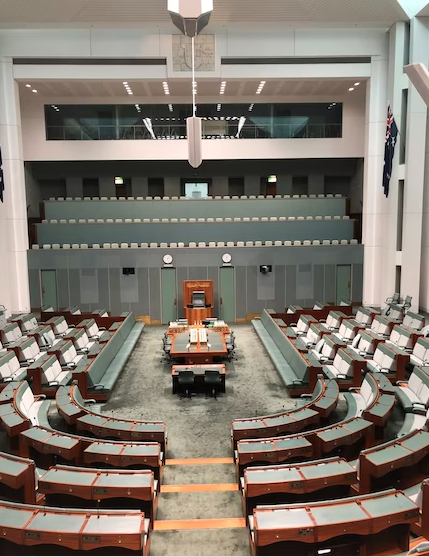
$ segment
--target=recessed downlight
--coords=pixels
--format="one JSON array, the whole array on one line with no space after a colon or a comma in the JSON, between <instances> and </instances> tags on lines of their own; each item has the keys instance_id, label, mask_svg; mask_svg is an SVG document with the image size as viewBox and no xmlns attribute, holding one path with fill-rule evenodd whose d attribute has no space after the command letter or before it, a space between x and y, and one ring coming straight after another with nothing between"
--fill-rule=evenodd
<instances>
[{"instance_id":1,"label":"recessed downlight","mask_svg":"<svg viewBox=\"0 0 429 557\"><path fill-rule=\"evenodd\" d=\"M357 82L355 83L354 84L355 87L360 85L360 82Z\"/></svg>"},{"instance_id":2,"label":"recessed downlight","mask_svg":"<svg viewBox=\"0 0 429 557\"><path fill-rule=\"evenodd\" d=\"M27 89L28 88L29 88L33 87L29 84L26 84Z\"/></svg>"},{"instance_id":3,"label":"recessed downlight","mask_svg":"<svg viewBox=\"0 0 429 557\"><path fill-rule=\"evenodd\" d=\"M37 89L32 89L32 91L33 93L37 93L38 92Z\"/></svg>"},{"instance_id":4,"label":"recessed downlight","mask_svg":"<svg viewBox=\"0 0 429 557\"><path fill-rule=\"evenodd\" d=\"M353 91L354 89L354 87L351 87L347 90L349 91Z\"/></svg>"}]
</instances>

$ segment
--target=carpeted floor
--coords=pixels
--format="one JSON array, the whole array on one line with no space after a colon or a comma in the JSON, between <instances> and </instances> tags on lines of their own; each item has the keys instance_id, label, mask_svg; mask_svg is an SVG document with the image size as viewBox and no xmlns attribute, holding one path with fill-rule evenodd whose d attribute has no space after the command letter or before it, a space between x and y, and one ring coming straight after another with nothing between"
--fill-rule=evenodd
<instances>
[{"instance_id":1,"label":"carpeted floor","mask_svg":"<svg viewBox=\"0 0 429 557\"><path fill-rule=\"evenodd\" d=\"M156 326L146 328L108 402L102 409L103 413L117 415L126 418L161 420L166 423L168 438L167 458L212 458L232 456L230 437L232 419L240 417L249 417L293 408L296 403L288 398L282 382L250 324L234 326L237 348L237 359L227 365L226 394L215 400L198 395L190 400L179 400L178 396L172 394L171 365L161 363L162 351L162 338L165 328ZM247 527L230 529L153 531L151 537L151 555L250 555ZM157 519L162 520L225 518L243 518L243 513L240 492L236 491L217 491L166 493L160 493ZM163 485L210 484L229 484L237 482L233 463L205 465L165 466Z\"/></svg>"}]
</instances>

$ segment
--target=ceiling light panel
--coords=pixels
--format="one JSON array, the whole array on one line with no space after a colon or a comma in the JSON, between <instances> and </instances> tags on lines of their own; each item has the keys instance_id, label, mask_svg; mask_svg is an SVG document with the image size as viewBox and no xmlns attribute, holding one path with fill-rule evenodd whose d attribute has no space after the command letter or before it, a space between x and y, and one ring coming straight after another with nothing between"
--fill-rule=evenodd
<instances>
[{"instance_id":1,"label":"ceiling light panel","mask_svg":"<svg viewBox=\"0 0 429 557\"><path fill-rule=\"evenodd\" d=\"M165 81L162 83L165 95L169 95L170 94L168 82Z\"/></svg>"},{"instance_id":2,"label":"ceiling light panel","mask_svg":"<svg viewBox=\"0 0 429 557\"><path fill-rule=\"evenodd\" d=\"M265 85L266 81L261 81L257 89L256 94L261 94L262 91Z\"/></svg>"},{"instance_id":3,"label":"ceiling light panel","mask_svg":"<svg viewBox=\"0 0 429 557\"><path fill-rule=\"evenodd\" d=\"M169 111L172 112L173 112L173 105L172 104L168 104Z\"/></svg>"},{"instance_id":4,"label":"ceiling light panel","mask_svg":"<svg viewBox=\"0 0 429 557\"><path fill-rule=\"evenodd\" d=\"M129 86L128 82L124 81L123 84L126 91L129 95L133 95L133 92L130 85Z\"/></svg>"},{"instance_id":5,"label":"ceiling light panel","mask_svg":"<svg viewBox=\"0 0 429 557\"><path fill-rule=\"evenodd\" d=\"M223 95L225 92L226 85L226 81L222 81L220 87L220 95Z\"/></svg>"}]
</instances>

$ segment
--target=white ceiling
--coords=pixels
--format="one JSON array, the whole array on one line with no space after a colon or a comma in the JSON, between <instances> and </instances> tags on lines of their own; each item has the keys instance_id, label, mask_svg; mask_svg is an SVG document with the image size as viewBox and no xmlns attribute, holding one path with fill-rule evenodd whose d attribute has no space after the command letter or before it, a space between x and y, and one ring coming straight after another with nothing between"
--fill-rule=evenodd
<instances>
[{"instance_id":1,"label":"white ceiling","mask_svg":"<svg viewBox=\"0 0 429 557\"><path fill-rule=\"evenodd\" d=\"M375 22L390 25L399 20L407 20L408 16L401 6L402 0L214 0L214 8L211 18L212 23L280 22L339 23L371 24ZM43 24L64 24L77 26L109 22L111 26L129 24L157 22L162 23L170 22L170 17L167 11L167 0L0 0L0 27L39 26Z\"/></svg>"},{"instance_id":2,"label":"white ceiling","mask_svg":"<svg viewBox=\"0 0 429 557\"><path fill-rule=\"evenodd\" d=\"M57 100L63 98L115 98L119 97L122 101L131 102L136 97L147 97L149 103L155 98L183 97L191 97L191 85L189 80L172 79L168 81L170 95L165 95L161 80L127 81L134 95L128 95L122 81L42 81L31 81L31 88L27 88L25 83L20 82L20 94L22 99L32 98L36 96ZM227 80L224 97L219 94L220 86L220 80L197 80L198 98L207 97L218 98L220 103L225 98L237 97L236 102L240 102L240 97L255 97L255 102L268 102L270 97L289 96L319 96L342 95L348 93L348 88L353 86L355 80L348 79L342 80L267 80L261 94L256 96L256 91L259 85L260 80ZM360 95L365 93L364 81L351 94ZM36 89L38 93L32 93L32 89Z\"/></svg>"}]
</instances>

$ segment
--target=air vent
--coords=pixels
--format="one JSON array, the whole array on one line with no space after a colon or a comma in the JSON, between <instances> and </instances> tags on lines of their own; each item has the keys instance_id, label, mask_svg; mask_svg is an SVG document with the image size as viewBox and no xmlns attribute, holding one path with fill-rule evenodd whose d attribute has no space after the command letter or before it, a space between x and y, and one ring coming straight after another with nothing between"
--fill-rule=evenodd
<instances>
[{"instance_id":1,"label":"air vent","mask_svg":"<svg viewBox=\"0 0 429 557\"><path fill-rule=\"evenodd\" d=\"M220 59L222 65L258 65L262 64L267 65L283 65L310 64L354 64L371 63L371 57L298 57L234 57L224 57Z\"/></svg>"},{"instance_id":2,"label":"air vent","mask_svg":"<svg viewBox=\"0 0 429 557\"><path fill-rule=\"evenodd\" d=\"M130 58L125 59L117 58L113 59L97 58L86 59L74 58L14 58L12 62L16 65L80 65L111 65L140 66L167 66L166 58Z\"/></svg>"}]
</instances>

